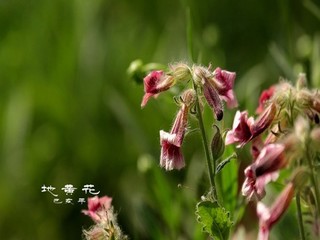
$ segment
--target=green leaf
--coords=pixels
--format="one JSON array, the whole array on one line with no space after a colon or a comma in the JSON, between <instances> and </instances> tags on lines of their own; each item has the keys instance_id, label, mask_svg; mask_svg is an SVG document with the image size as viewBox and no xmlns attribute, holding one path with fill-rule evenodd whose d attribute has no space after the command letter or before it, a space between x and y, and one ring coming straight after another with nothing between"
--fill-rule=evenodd
<instances>
[{"instance_id":1,"label":"green leaf","mask_svg":"<svg viewBox=\"0 0 320 240\"><path fill-rule=\"evenodd\" d=\"M232 160L230 159L236 159L237 157L237 156L235 153L233 154L226 159L219 163L219 164L216 168L216 174L220 172L225 166L227 164Z\"/></svg>"},{"instance_id":2,"label":"green leaf","mask_svg":"<svg viewBox=\"0 0 320 240\"><path fill-rule=\"evenodd\" d=\"M229 212L228 212L216 202L206 201L202 201L197 204L196 209L196 213L198 222L202 225L203 229L203 231L209 233L209 235L215 239L220 240L224 240L228 239L230 227L231 227L233 223L230 219Z\"/></svg>"}]
</instances>

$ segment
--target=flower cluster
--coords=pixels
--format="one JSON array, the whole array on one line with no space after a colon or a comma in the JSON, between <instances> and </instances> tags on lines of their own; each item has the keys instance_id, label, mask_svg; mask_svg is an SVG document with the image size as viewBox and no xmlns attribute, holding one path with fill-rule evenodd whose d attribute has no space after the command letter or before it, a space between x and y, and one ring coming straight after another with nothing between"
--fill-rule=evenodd
<instances>
[{"instance_id":1,"label":"flower cluster","mask_svg":"<svg viewBox=\"0 0 320 240\"><path fill-rule=\"evenodd\" d=\"M84 230L84 235L87 240L94 240L117 239L124 240L128 238L121 232L120 228L117 223L116 215L113 211L113 208L111 204L112 198L105 196L100 198L97 196L90 198L88 198L88 210L83 210L82 212L90 217L95 223L88 231Z\"/></svg>"},{"instance_id":2,"label":"flower cluster","mask_svg":"<svg viewBox=\"0 0 320 240\"><path fill-rule=\"evenodd\" d=\"M251 150L253 161L244 171L245 179L242 188L242 193L249 201L253 200L257 201L257 212L260 222L259 239L264 240L268 239L270 229L278 220L285 211L294 195L294 190L301 190L302 185L306 184L306 169L309 168L309 173L313 171L310 161L303 160L303 156L309 155L317 151L320 128L316 125L319 124L320 104L320 95L317 90L310 90L306 88L306 82L305 75L301 74L298 79L296 86L292 86L289 82L283 81L262 92L259 101L259 105L256 111L259 115L255 121L253 117L248 117L248 111L238 111L235 116L232 130L227 132L225 143L228 144L236 143L238 147L242 147L251 141ZM290 182L284 189L270 209L266 208L261 201L266 194L265 187L270 181L276 181L282 168L298 169Z\"/></svg>"},{"instance_id":3,"label":"flower cluster","mask_svg":"<svg viewBox=\"0 0 320 240\"><path fill-rule=\"evenodd\" d=\"M186 165L181 149L185 135L188 130L188 120L190 113L197 116L205 150L211 188L210 193L214 203L219 203L214 178L231 158L220 161L226 145L235 144L237 148L241 148L248 144L251 144L252 163L244 169L245 180L242 185L241 193L247 200L256 202L256 211L259 218L259 240L269 240L270 230L281 217L289 206L296 193L308 190L308 197L313 200L309 202L309 206L313 211L315 235L319 238L320 206L320 187L319 178L315 176L316 169L319 165L320 121L320 95L318 91L308 89L306 85L307 81L304 74L300 74L295 86L284 80L262 92L256 111L257 117L249 116L248 111L237 111L234 118L232 129L220 135L220 129L215 125L217 131L211 142L211 156L209 151L202 119L202 111L205 103L212 109L214 118L218 121L222 120L224 115L224 103L229 108L237 107L238 103L233 90L236 74L219 68L212 70L210 65L206 67L197 65L190 67L183 63L170 65L168 71L162 70L151 71L144 79L144 95L140 107L145 107L148 101L178 84L191 85L190 87L183 86L184 91L175 100L179 108L170 131L160 130L160 143L161 147L160 166L167 170L180 169ZM292 173L286 185L270 207L265 204L263 199L267 193L266 186L269 182L277 181L285 168L290 169Z\"/></svg>"},{"instance_id":4,"label":"flower cluster","mask_svg":"<svg viewBox=\"0 0 320 240\"><path fill-rule=\"evenodd\" d=\"M150 72L144 79L144 95L142 100L141 107L145 106L151 97L156 98L160 93L169 89L178 83L183 83L187 84L191 82L192 86L181 94L177 101L179 109L170 132L160 130L160 141L161 147L160 166L167 170L180 169L186 165L181 150L182 143L187 129L189 113L193 112L196 103L203 107L202 95L207 103L212 109L216 119L220 121L223 117L223 102L226 102L228 108L235 108L238 104L233 91L234 82L236 73L223 70L219 67L212 71L211 66L206 67L195 65L191 67L183 63L179 63L170 66L167 72L161 70Z\"/></svg>"}]
</instances>

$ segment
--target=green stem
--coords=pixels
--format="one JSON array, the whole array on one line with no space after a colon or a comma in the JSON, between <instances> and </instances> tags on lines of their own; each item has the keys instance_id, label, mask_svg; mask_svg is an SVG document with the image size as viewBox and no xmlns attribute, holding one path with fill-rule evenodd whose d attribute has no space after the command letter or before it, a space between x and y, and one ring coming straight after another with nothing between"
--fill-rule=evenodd
<instances>
[{"instance_id":1,"label":"green stem","mask_svg":"<svg viewBox=\"0 0 320 240\"><path fill-rule=\"evenodd\" d=\"M216 191L215 180L215 170L216 166L215 161L212 161L211 158L210 152L209 150L207 138L203 122L203 118L202 117L200 104L197 91L197 88L194 84L194 88L196 92L196 114L200 130L202 138L203 145L205 154L208 172L210 184L212 192L213 198L216 200L218 200ZM214 162L213 163L213 164L210 163Z\"/></svg>"},{"instance_id":2,"label":"green stem","mask_svg":"<svg viewBox=\"0 0 320 240\"><path fill-rule=\"evenodd\" d=\"M300 195L299 191L296 195L296 203L298 214L298 220L299 226L300 238L301 240L305 240L305 234L303 222L302 215L300 200Z\"/></svg>"},{"instance_id":3,"label":"green stem","mask_svg":"<svg viewBox=\"0 0 320 240\"><path fill-rule=\"evenodd\" d=\"M310 154L310 150L307 145L306 150L306 152L308 164L311 172L311 181L314 188L316 200L317 213L319 217L320 215L320 195L319 188L315 174L312 160Z\"/></svg>"},{"instance_id":4,"label":"green stem","mask_svg":"<svg viewBox=\"0 0 320 240\"><path fill-rule=\"evenodd\" d=\"M213 159L213 166L214 166L213 168L215 172L214 175L216 187L216 193L218 198L219 195L219 199L218 199L220 204L223 204L224 199L223 198L223 193L222 191L223 187L222 174L216 174L216 168L217 170L216 162L219 160Z\"/></svg>"}]
</instances>

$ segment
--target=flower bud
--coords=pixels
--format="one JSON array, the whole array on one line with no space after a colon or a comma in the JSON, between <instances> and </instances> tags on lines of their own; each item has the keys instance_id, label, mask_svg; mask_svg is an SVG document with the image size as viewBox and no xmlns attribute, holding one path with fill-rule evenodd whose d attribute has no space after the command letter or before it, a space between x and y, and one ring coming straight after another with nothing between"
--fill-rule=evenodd
<instances>
[{"instance_id":1,"label":"flower bud","mask_svg":"<svg viewBox=\"0 0 320 240\"><path fill-rule=\"evenodd\" d=\"M138 59L130 63L130 65L127 70L127 73L130 79L132 79L136 82L138 83L142 83L142 80L145 73L144 74L143 68L143 64L142 60Z\"/></svg>"},{"instance_id":2,"label":"flower bud","mask_svg":"<svg viewBox=\"0 0 320 240\"><path fill-rule=\"evenodd\" d=\"M204 85L206 81L212 77L212 74L208 69L201 66L193 66L193 77L192 75L195 84L198 85Z\"/></svg>"},{"instance_id":3,"label":"flower bud","mask_svg":"<svg viewBox=\"0 0 320 240\"><path fill-rule=\"evenodd\" d=\"M187 64L182 63L178 63L170 66L171 71L171 75L174 77L175 81L186 81L190 79L191 77L191 73L190 69Z\"/></svg>"},{"instance_id":4,"label":"flower bud","mask_svg":"<svg viewBox=\"0 0 320 240\"><path fill-rule=\"evenodd\" d=\"M189 108L189 107L193 106L196 100L196 93L194 89L187 89L189 90L184 91L181 96L181 99L184 104Z\"/></svg>"},{"instance_id":5,"label":"flower bud","mask_svg":"<svg viewBox=\"0 0 320 240\"><path fill-rule=\"evenodd\" d=\"M213 160L216 160L220 158L224 152L225 147L224 140L223 141L220 131L220 129L215 125L212 126L216 128L216 132L213 137L211 143L211 150L213 158Z\"/></svg>"}]
</instances>

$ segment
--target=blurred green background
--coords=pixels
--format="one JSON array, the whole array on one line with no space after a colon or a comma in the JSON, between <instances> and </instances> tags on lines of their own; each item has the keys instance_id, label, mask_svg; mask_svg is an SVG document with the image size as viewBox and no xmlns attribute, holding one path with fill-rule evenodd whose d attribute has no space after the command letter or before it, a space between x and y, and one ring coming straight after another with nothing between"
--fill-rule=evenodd
<instances>
[{"instance_id":1,"label":"blurred green background","mask_svg":"<svg viewBox=\"0 0 320 240\"><path fill-rule=\"evenodd\" d=\"M88 197L80 191L84 184L94 184L99 194L111 196L123 231L133 239L206 239L195 220L194 206L206 190L207 182L201 142L198 133L187 136L183 149L188 168L180 171L166 172L158 167L159 151L159 129L169 130L177 108L172 100L173 92L163 94L156 101L152 98L144 110L139 109L144 87L129 78L126 71L131 62L140 58L144 63L155 62L166 64L179 61L188 62L186 38L186 8L190 7L193 30L193 49L198 61L204 65L212 64L237 73L235 90L242 110L247 109L253 115L261 90L278 80L280 76L293 80L301 70L307 73L310 84L319 87L320 79L320 3L316 0L246 1L228 0L224 1L118 0L28 0L0 0L0 207L0 239L12 240L39 239L81 239L81 230L90 226L91 220L80 212L87 207L76 202L79 197ZM72 197L75 204L54 204L52 194L41 192L41 185L54 186L62 201L68 197L61 189L67 184L73 184L77 189ZM287 227L288 231L273 230L274 239L297 239L297 230ZM230 128L235 110L225 113L225 126ZM206 122L210 134L212 122L212 113L206 111ZM285 226L295 226L296 221L288 218ZM240 159L250 161L247 155L242 154Z\"/></svg>"}]
</instances>

